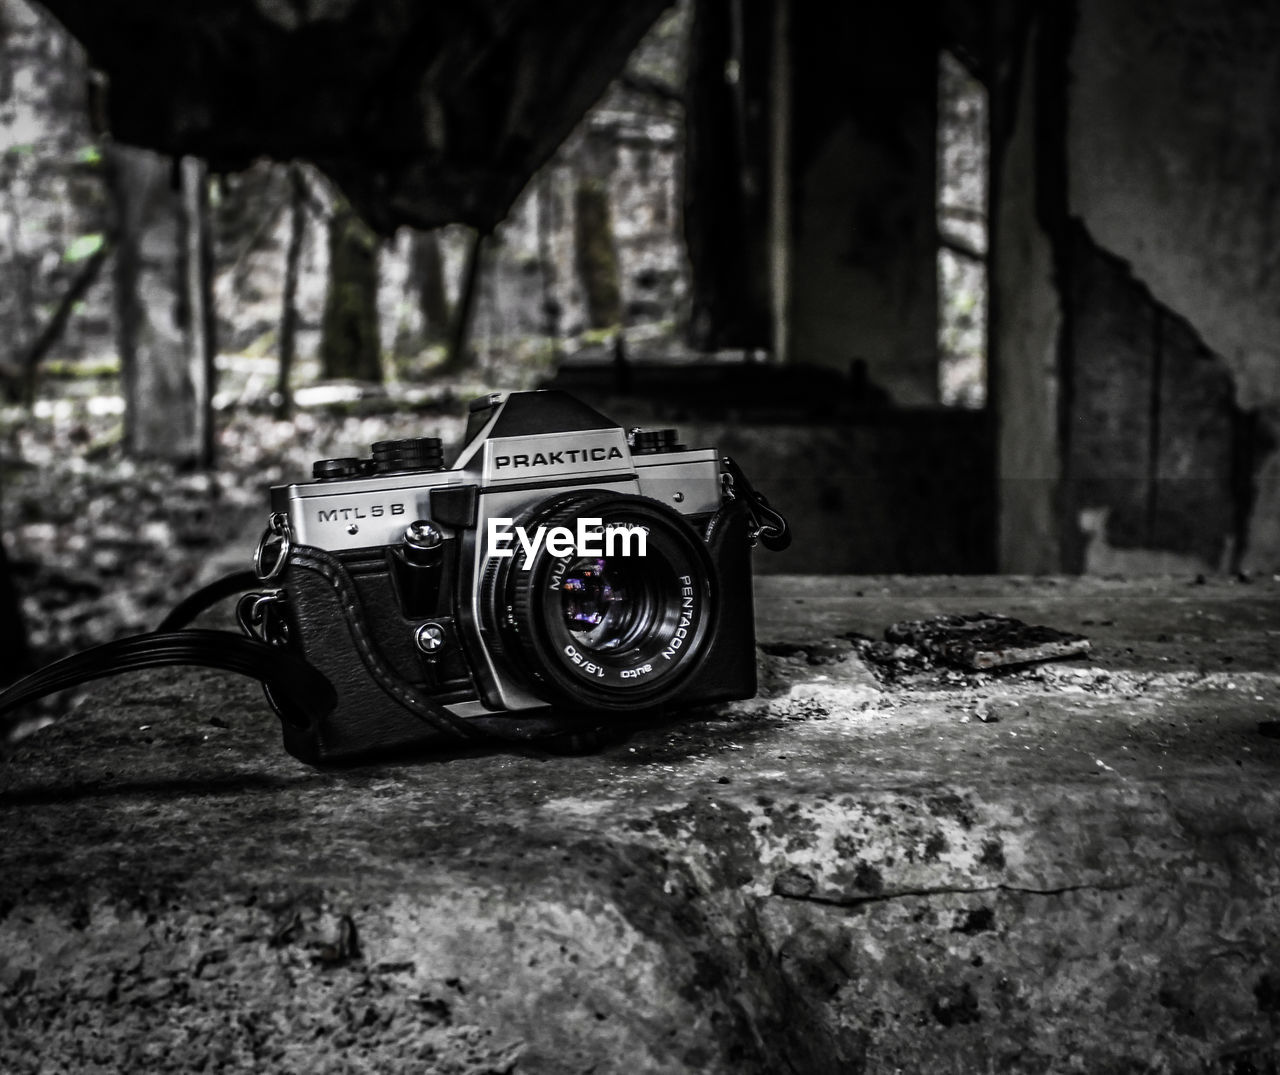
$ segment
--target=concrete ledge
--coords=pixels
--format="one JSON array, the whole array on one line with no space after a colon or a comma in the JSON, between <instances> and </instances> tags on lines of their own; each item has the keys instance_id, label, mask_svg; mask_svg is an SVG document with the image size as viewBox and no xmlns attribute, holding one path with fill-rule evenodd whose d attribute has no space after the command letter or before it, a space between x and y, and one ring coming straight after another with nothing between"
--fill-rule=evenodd
<instances>
[{"instance_id":1,"label":"concrete ledge","mask_svg":"<svg viewBox=\"0 0 1280 1075\"><path fill-rule=\"evenodd\" d=\"M1267 1071L1280 1064L1280 861L1275 854L1280 807L1280 584L959 579L768 578L758 582L764 694L581 759L502 755L321 774L288 758L254 685L212 673L157 672L101 685L73 719L27 738L0 772L0 1069L9 1072L163 1070L514 1072ZM886 687L839 636L941 612L983 609L1091 635L1089 658L995 676L932 672Z\"/></svg>"}]
</instances>

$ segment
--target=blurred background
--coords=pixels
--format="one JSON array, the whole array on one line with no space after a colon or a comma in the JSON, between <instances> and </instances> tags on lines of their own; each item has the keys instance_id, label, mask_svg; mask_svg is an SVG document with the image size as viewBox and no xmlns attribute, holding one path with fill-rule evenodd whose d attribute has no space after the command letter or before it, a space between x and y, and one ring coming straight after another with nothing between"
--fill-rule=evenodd
<instances>
[{"instance_id":1,"label":"blurred background","mask_svg":"<svg viewBox=\"0 0 1280 1075\"><path fill-rule=\"evenodd\" d=\"M1205 0L941 0L892 6L799 4L793 0L642 0L622 6L522 0L420 4L409 0L0 1L0 676L93 642L148 628L188 589L245 563L265 519L268 485L307 478L313 458L364 454L373 440L435 434L457 444L467 398L492 389L561 386L625 424L677 425L685 443L725 449L792 518L798 539L786 554L758 558L759 569L800 573L1054 573L1250 575L1280 571L1280 302L1280 9L1261 1L1222 8Z\"/></svg>"}]
</instances>

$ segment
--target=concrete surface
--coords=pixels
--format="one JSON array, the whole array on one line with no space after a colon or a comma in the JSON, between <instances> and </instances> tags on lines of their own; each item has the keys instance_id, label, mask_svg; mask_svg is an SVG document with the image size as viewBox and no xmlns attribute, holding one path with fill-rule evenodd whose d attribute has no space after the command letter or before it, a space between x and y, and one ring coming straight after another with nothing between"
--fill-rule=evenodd
<instances>
[{"instance_id":1,"label":"concrete surface","mask_svg":"<svg viewBox=\"0 0 1280 1075\"><path fill-rule=\"evenodd\" d=\"M759 581L762 696L646 732L588 758L492 755L323 773L289 759L254 685L212 673L163 671L100 685L72 718L24 739L0 769L0 1071L116 1071L419 1072L1261 1072L1280 1064L1280 874L1275 829L1280 813L1280 582L771 577ZM924 671L884 684L844 634L878 635L892 621L983 609L1091 636L1089 657L997 675Z\"/></svg>"}]
</instances>

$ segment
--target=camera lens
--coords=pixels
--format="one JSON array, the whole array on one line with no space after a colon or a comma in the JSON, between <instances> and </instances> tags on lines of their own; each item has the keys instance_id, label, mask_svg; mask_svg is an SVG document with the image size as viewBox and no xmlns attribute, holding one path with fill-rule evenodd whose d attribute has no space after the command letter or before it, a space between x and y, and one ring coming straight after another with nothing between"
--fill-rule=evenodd
<instances>
[{"instance_id":1,"label":"camera lens","mask_svg":"<svg viewBox=\"0 0 1280 1075\"><path fill-rule=\"evenodd\" d=\"M582 650L597 653L624 648L634 642L638 627L642 628L648 622L653 596L642 575L635 571L624 558L580 558L568 568L561 584L561 608L565 624Z\"/></svg>"},{"instance_id":2,"label":"camera lens","mask_svg":"<svg viewBox=\"0 0 1280 1075\"><path fill-rule=\"evenodd\" d=\"M681 685L708 652L717 574L701 537L680 514L649 498L616 493L578 492L545 500L515 522L529 533L550 534L558 528L577 537L570 552L549 539L534 543L532 554L521 545L511 557L490 556L482 602L494 648L546 700L566 707L621 711L650 707L678 696Z\"/></svg>"}]
</instances>

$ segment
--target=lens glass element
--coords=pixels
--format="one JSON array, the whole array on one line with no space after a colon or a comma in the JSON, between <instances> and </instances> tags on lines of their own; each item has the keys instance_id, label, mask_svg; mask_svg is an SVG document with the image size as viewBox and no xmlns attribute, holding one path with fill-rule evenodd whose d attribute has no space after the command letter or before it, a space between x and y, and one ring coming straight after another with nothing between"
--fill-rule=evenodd
<instances>
[{"instance_id":1,"label":"lens glass element","mask_svg":"<svg viewBox=\"0 0 1280 1075\"><path fill-rule=\"evenodd\" d=\"M580 647L591 652L604 652L619 649L631 644L648 619L647 611L651 603L649 589L634 568L623 559L587 557L576 560L566 570L561 583L561 608L565 625Z\"/></svg>"}]
</instances>

